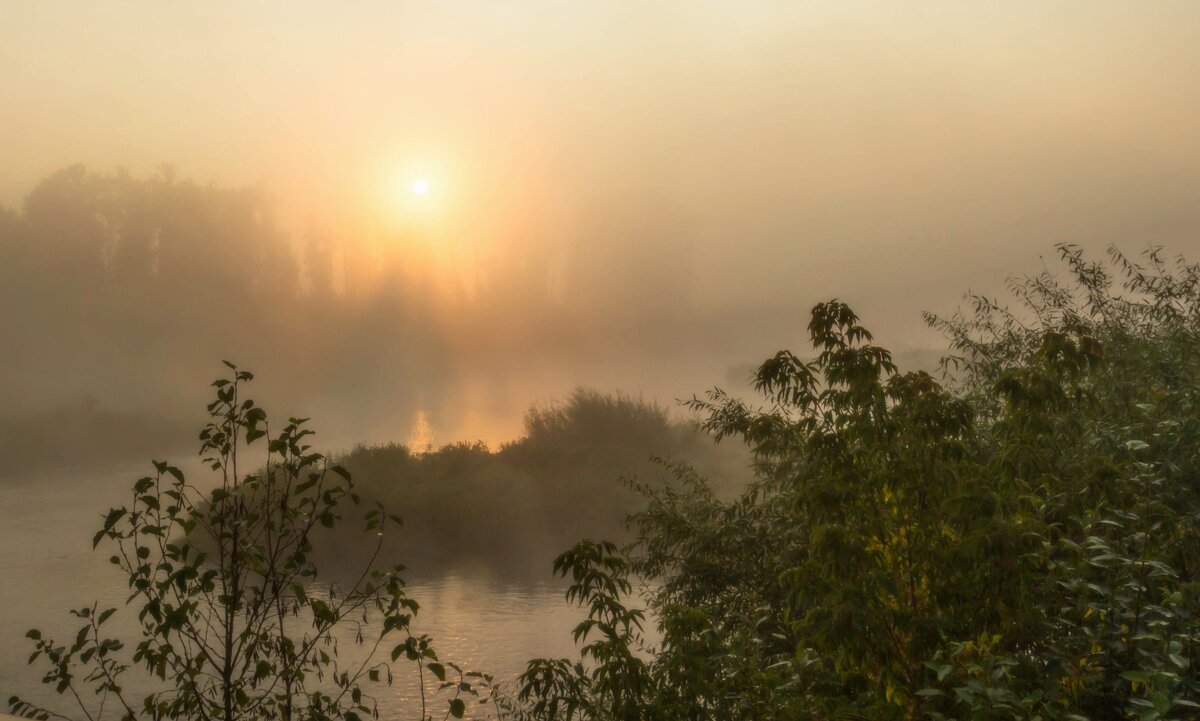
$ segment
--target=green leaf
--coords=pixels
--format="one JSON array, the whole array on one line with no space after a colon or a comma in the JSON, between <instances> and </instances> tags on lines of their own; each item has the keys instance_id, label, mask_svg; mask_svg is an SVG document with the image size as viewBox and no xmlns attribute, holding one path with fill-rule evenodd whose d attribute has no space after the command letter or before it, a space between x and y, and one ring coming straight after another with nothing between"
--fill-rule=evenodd
<instances>
[{"instance_id":1,"label":"green leaf","mask_svg":"<svg viewBox=\"0 0 1200 721\"><path fill-rule=\"evenodd\" d=\"M313 599L310 605L316 619L328 624L333 624L337 620L335 612L328 604L321 600Z\"/></svg>"},{"instance_id":2,"label":"green leaf","mask_svg":"<svg viewBox=\"0 0 1200 721\"><path fill-rule=\"evenodd\" d=\"M106 516L104 526L104 531L111 530L120 518L124 516L127 512L125 508L119 508L115 509L111 509Z\"/></svg>"},{"instance_id":3,"label":"green leaf","mask_svg":"<svg viewBox=\"0 0 1200 721\"><path fill-rule=\"evenodd\" d=\"M465 711L465 703L460 699L454 699L450 701L449 706L450 714L459 719L463 718Z\"/></svg>"}]
</instances>

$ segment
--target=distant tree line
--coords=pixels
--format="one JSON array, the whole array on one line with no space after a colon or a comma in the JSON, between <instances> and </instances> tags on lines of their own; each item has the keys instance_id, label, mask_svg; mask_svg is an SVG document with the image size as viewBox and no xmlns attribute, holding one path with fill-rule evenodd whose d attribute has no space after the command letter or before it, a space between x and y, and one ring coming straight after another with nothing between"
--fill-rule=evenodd
<instances>
[{"instance_id":1,"label":"distant tree line","mask_svg":"<svg viewBox=\"0 0 1200 721\"><path fill-rule=\"evenodd\" d=\"M266 392L278 396L306 391L342 399L364 418L415 409L418 377L425 387L445 385L488 363L483 354L462 348L465 339L485 337L479 330L504 325L521 338L520 327L544 321L553 311L547 275L528 268L520 254L480 272L472 296L441 282L415 237L381 231L373 235L312 227L297 238L282 229L267 193L260 188L230 188L179 179L168 167L145 179L124 173L97 173L75 165L48 176L32 190L18 209L0 209L0 317L3 321L5 374L0 383L7 400L0 421L69 410L79 417L115 410L184 415L199 404L195 381L207 377L214 359L237 356L272 371ZM162 426L160 417L147 424L147 430ZM54 425L49 417L32 424Z\"/></svg>"}]
</instances>

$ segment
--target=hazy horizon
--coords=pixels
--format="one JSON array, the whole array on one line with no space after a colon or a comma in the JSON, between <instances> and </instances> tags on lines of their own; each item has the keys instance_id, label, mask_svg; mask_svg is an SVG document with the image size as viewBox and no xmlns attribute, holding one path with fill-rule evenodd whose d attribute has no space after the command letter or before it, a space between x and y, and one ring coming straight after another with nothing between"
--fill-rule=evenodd
<instances>
[{"instance_id":1,"label":"hazy horizon","mask_svg":"<svg viewBox=\"0 0 1200 721\"><path fill-rule=\"evenodd\" d=\"M250 330L233 340L208 326L187 348L187 362L143 339L164 338L159 322L113 313L127 338L101 323L59 337L51 320L38 325L39 349L10 360L10 413L85 405L134 410L196 398L225 357L257 371L278 412L312 414L340 443L409 439L416 411L431 413L436 441L514 438L528 405L562 398L578 385L664 401L739 382L754 363L781 347L804 349L807 308L833 296L851 303L884 345L926 361L941 344L919 313L952 313L965 290L1002 294L1006 277L1039 271L1057 242L1075 242L1097 255L1112 243L1133 254L1152 244L1195 257L1200 205L1200 46L1193 41L1200 5L1015 2L989 8L942 2L907 8L884 2L840 3L684 3L573 5L532 1L499 5L364 3L352 8L306 3L175 5L71 2L10 4L0 10L0 136L10 140L0 175L0 205L21 219L38 184L77 163L112 187L150 188L164 176L208 202L252 205L256 237L288 264L292 294L312 291L311 253L324 254L330 297L381 298L402 285L409 297L440 298L434 310L393 323L384 304L363 315L344 302L326 321L356 343L357 355L301 360L298 345L261 347ZM13 300L6 312L14 325L34 322ZM150 390L134 391L147 364L157 364ZM182 333L192 308L179 300L173 325Z\"/></svg>"}]
</instances>

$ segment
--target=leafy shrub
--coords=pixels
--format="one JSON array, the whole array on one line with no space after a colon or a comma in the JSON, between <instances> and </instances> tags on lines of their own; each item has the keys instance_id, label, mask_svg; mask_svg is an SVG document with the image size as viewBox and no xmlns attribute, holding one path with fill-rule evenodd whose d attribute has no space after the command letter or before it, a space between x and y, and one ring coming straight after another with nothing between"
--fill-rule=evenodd
<instances>
[{"instance_id":1,"label":"leafy shrub","mask_svg":"<svg viewBox=\"0 0 1200 721\"><path fill-rule=\"evenodd\" d=\"M596 609L631 617L628 573L642 573L662 637L638 672L634 701L598 683L629 654L593 655L590 669L564 661L531 663L522 689L530 718L647 719L835 719L1090 720L1196 718L1200 712L1200 420L1200 267L1181 260L1169 265L1156 250L1138 263L1114 251L1108 264L1088 261L1076 248L1061 247L1069 281L1047 273L1010 284L1022 306L1012 310L991 299L969 296L969 309L947 319L928 317L952 342L941 382L927 373L901 373L847 305L835 301L815 306L809 328L815 354L808 359L783 350L759 366L754 382L766 405L753 406L718 391L692 401L715 437L742 439L753 452L758 480L742 497L724 502L687 467L676 467L677 487L641 488L648 506L632 518L639 537L623 554L608 548L600 564L588 542L558 560L577 579L570 592L591 609L578 634L596 624ZM639 639L618 633L607 640L634 649ZM598 572L610 577L603 583L580 583Z\"/></svg>"},{"instance_id":2,"label":"leafy shrub","mask_svg":"<svg viewBox=\"0 0 1200 721\"><path fill-rule=\"evenodd\" d=\"M417 573L439 572L449 567L470 567L511 577L534 576L540 579L558 551L583 536L612 538L623 532L623 519L641 505L640 495L624 486L621 477L634 476L646 485L660 485L670 477L651 457L686 458L727 489L740 489L749 474L746 450L729 446L715 447L695 423L671 418L664 408L629 396L578 389L562 402L529 410L524 436L493 451L482 443L457 443L419 454L402 445L360 447L336 460L353 472L363 498L376 499L405 516L407 525L388 537ZM347 532L336 539L337 555L364 553L363 537Z\"/></svg>"},{"instance_id":3,"label":"leafy shrub","mask_svg":"<svg viewBox=\"0 0 1200 721\"><path fill-rule=\"evenodd\" d=\"M106 707L124 719L357 719L379 715L372 685L393 682L393 663L402 658L450 690L446 716L464 717L466 700L490 680L439 660L429 637L409 631L419 605L406 595L401 566L375 568L384 539L400 521L377 506L364 515L364 531L373 537L375 553L345 585L314 586L318 571L312 559L315 530L338 526L348 508L360 504L349 473L312 450L305 419L290 418L279 433L270 435L267 414L242 392L252 375L229 364L233 376L215 381L216 398L208 407L211 419L200 435L202 458L219 479L207 492L165 462L154 462L155 473L134 483L132 506L111 509L93 542L113 547L112 563L128 578L131 604L137 602L141 636L129 657L124 640L107 637L105 625L117 610L89 605L72 612L84 622L69 646L30 630L36 648L29 661L48 664L43 681L72 696L84 718L94 721ZM348 631L367 652L360 661L338 661L337 636ZM14 713L43 720L66 717L13 696L8 703ZM262 470L243 475L249 448L265 440L266 460ZM131 680L149 682L153 690L135 699L127 687ZM420 685L421 719L428 718L424 683ZM379 655L390 645L390 660ZM127 672L141 668L143 678Z\"/></svg>"}]
</instances>

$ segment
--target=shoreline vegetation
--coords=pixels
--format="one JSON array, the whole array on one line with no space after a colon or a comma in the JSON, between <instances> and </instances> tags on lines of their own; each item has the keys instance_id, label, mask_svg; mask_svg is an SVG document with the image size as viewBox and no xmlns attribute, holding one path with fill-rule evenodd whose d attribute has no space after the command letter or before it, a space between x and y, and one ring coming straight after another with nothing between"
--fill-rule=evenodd
<instances>
[{"instance_id":1,"label":"shoreline vegetation","mask_svg":"<svg viewBox=\"0 0 1200 721\"><path fill-rule=\"evenodd\" d=\"M363 495L395 509L407 521L389 542L384 554L404 560L413 575L429 576L456 570L508 580L544 580L555 555L581 537L625 538L624 519L639 507L641 496L629 486L633 482L660 485L671 477L665 463L686 459L731 497L750 481L749 454L738 444L714 445L697 423L656 404L626 395L579 388L561 402L529 408L521 437L493 450L481 442L458 442L419 452L399 443L360 445L330 456L353 473ZM19 484L44 475L107 466L131 466L150 455L187 458L196 442L190 425L180 420L108 411L83 403L78 408L41 413L25 419L0 419L0 447L12 461L4 468L0 482ZM332 570L345 555L356 555L360 546L356 529L346 528L325 538L316 556Z\"/></svg>"},{"instance_id":2,"label":"shoreline vegetation","mask_svg":"<svg viewBox=\"0 0 1200 721\"><path fill-rule=\"evenodd\" d=\"M457 567L506 578L545 579L554 557L581 537L626 539L625 518L640 507L643 496L632 487L636 483L658 488L671 479L670 462L686 461L709 478L724 496L731 497L742 491L751 478L749 453L739 444L714 444L697 422L673 419L666 408L629 396L579 388L561 403L532 408L526 415L523 436L493 451L482 443L453 443L425 453L415 453L403 445L361 446L333 457L351 472L363 496L382 503L406 520L388 550L419 575ZM353 552L357 540L352 529L346 528L326 547L333 559Z\"/></svg>"}]
</instances>

